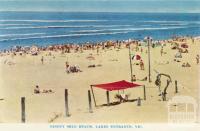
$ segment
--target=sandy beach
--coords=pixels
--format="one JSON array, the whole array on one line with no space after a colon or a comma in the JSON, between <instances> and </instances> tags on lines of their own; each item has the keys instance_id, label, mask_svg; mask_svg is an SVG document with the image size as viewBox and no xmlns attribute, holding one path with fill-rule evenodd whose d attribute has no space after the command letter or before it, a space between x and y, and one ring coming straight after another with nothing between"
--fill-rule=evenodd
<instances>
[{"instance_id":1,"label":"sandy beach","mask_svg":"<svg viewBox=\"0 0 200 131\"><path fill-rule=\"evenodd\" d=\"M198 97L199 68L200 66L196 64L196 55L200 53L200 39L195 39L193 43L189 37L185 40L188 45L188 53L182 53L182 57L179 62L174 61L177 50L172 50L172 44L167 42L164 43L163 52L167 52L161 55L161 48L160 46L153 48L151 46L151 74L152 82L136 80L135 83L141 84L146 86L146 100L141 100L141 106L137 106L137 101L120 103L120 104L112 106L103 106L95 107L93 100L92 103L93 113L89 113L88 98L88 90L90 90L90 85L125 80L131 82L130 74L129 51L124 45L119 49L112 47L108 49L100 49L98 55L96 50L84 50L81 54L81 52L74 53L73 49L70 53L61 54L61 51L51 51L51 56L48 55L50 51L40 51L36 57L29 54L20 56L18 53L16 56L8 55L0 56L0 123L21 123L21 97L26 97L26 123L47 123L51 122L60 123L75 123L77 122L88 123L148 123L159 122L164 123L168 121L167 114L167 102L174 96L182 95L193 96L197 101ZM147 46L140 46L144 49L142 53L139 49L137 53L132 45L131 49L131 53L140 55L144 63L144 70L140 70L140 66L135 64L137 60L132 60L133 73L137 79L142 79L148 75L148 59ZM167 101L163 101L154 82L155 82L157 74L154 70L170 75L172 80L167 91ZM106 98L106 91L102 89L94 87L94 92L97 104L102 105L107 103ZM124 93L129 94L129 99L136 99L139 97L143 98L143 88L140 87L126 89ZM65 64L66 60L71 65L78 65L83 72L71 73L66 73ZM69 95L69 109L70 117L65 117L64 94L64 89L68 89ZM47 90L51 89L54 93L46 93L34 94L34 89L37 84L41 90ZM113 90L110 94L110 102L119 101L114 97L118 92ZM175 80L178 80L178 88L179 92L175 94ZM182 64L188 62L192 67L182 67ZM95 59L91 60L86 58L92 54ZM93 68L88 68L88 66L93 64L102 66L96 66ZM41 62L42 55L44 60L43 65ZM15 64L8 65L8 61L9 61ZM166 83L165 78L161 82Z\"/></svg>"}]
</instances>

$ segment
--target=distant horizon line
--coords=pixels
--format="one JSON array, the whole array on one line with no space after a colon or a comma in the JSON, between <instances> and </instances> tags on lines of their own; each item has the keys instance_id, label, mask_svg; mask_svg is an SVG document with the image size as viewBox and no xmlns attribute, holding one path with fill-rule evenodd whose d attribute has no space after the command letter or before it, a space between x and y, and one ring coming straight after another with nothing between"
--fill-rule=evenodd
<instances>
[{"instance_id":1,"label":"distant horizon line","mask_svg":"<svg viewBox=\"0 0 200 131\"><path fill-rule=\"evenodd\" d=\"M5 10L0 10L0 12L41 12L41 13L45 12L60 13L161 13L172 14L176 14L174 13L179 14L184 14L182 13L187 14L200 14L200 12L149 12L151 11L145 12L133 12L125 11L121 12L113 11L26 11L12 10L7 11Z\"/></svg>"}]
</instances>

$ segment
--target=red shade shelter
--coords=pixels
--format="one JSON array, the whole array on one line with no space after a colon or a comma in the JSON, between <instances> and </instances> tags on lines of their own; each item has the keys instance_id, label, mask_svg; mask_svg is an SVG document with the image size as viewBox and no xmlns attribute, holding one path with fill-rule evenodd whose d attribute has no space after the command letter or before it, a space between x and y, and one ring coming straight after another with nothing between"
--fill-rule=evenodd
<instances>
[{"instance_id":1,"label":"red shade shelter","mask_svg":"<svg viewBox=\"0 0 200 131\"><path fill-rule=\"evenodd\" d=\"M143 86L144 88L144 100L146 100L146 96L145 87L146 86L135 83L128 82L124 80L122 80L120 81L113 82L109 83L99 84L91 85L91 90L92 92L95 105L96 107L96 102L94 94L93 87L95 87L103 89L107 90L106 91L108 104L109 106L109 91L120 90L122 90L130 88L134 88L139 86Z\"/></svg>"},{"instance_id":2,"label":"red shade shelter","mask_svg":"<svg viewBox=\"0 0 200 131\"><path fill-rule=\"evenodd\" d=\"M129 88L133 88L138 86L142 86L140 84L132 83L128 82L124 80L121 81L120 81L109 83L101 84L91 85L91 86L100 88L110 91L117 90L121 90Z\"/></svg>"}]
</instances>

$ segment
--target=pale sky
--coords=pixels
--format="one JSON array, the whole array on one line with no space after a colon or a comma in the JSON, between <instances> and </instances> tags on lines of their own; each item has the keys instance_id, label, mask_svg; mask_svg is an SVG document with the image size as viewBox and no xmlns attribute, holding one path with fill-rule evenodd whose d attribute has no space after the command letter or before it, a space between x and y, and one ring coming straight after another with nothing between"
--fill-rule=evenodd
<instances>
[{"instance_id":1,"label":"pale sky","mask_svg":"<svg viewBox=\"0 0 200 131\"><path fill-rule=\"evenodd\" d=\"M63 12L61 11L70 12L162 12L189 13L200 13L200 0L0 0L0 11L54 11Z\"/></svg>"}]
</instances>

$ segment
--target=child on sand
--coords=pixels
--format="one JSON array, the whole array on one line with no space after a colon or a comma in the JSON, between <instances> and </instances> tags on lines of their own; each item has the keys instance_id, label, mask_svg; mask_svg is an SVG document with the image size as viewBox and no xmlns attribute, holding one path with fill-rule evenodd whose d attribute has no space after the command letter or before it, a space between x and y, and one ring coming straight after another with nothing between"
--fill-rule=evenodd
<instances>
[{"instance_id":1,"label":"child on sand","mask_svg":"<svg viewBox=\"0 0 200 131\"><path fill-rule=\"evenodd\" d=\"M34 92L35 94L39 94L40 92L39 86L37 84L34 90Z\"/></svg>"},{"instance_id":2,"label":"child on sand","mask_svg":"<svg viewBox=\"0 0 200 131\"><path fill-rule=\"evenodd\" d=\"M136 76L134 74L132 77L133 82L134 81L136 81Z\"/></svg>"}]
</instances>

